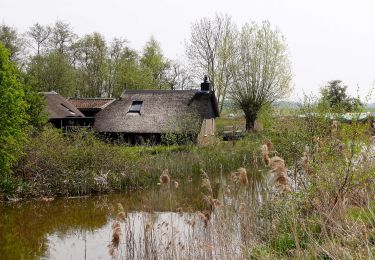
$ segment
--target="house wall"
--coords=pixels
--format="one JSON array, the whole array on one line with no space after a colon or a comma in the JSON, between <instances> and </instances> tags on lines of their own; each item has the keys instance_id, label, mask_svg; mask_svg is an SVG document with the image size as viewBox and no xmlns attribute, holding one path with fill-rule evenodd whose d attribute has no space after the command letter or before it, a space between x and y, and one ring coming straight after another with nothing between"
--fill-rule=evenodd
<instances>
[{"instance_id":1,"label":"house wall","mask_svg":"<svg viewBox=\"0 0 375 260\"><path fill-rule=\"evenodd\" d=\"M215 118L206 118L208 119L204 119L202 123L200 132L197 138L197 143L201 145L210 145L215 143L216 141L216 125Z\"/></svg>"}]
</instances>

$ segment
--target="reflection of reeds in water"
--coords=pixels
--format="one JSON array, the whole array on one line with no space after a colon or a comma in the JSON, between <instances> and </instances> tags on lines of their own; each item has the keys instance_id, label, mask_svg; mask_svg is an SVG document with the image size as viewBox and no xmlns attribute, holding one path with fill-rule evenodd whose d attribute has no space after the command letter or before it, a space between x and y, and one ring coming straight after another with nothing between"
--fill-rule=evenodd
<instances>
[{"instance_id":1,"label":"reflection of reeds in water","mask_svg":"<svg viewBox=\"0 0 375 260\"><path fill-rule=\"evenodd\" d=\"M223 194L227 187L225 183L221 183L219 197L214 197L210 178L203 170L201 177L201 195L206 202L206 207L191 213L185 213L180 210L176 213L172 212L155 212L151 213L145 212L126 212L119 204L117 218L112 230L112 241L110 247L111 256L118 259L240 259L243 242L250 238L257 221L255 217L256 211L251 200L246 200L250 182L244 168L237 169L238 183L233 185L237 187L247 187L234 194ZM173 189L161 189L160 192L165 193L164 199L168 199L170 194L174 196ZM224 197L231 200L230 204L222 203ZM186 183L181 187L185 188Z\"/></svg>"}]
</instances>

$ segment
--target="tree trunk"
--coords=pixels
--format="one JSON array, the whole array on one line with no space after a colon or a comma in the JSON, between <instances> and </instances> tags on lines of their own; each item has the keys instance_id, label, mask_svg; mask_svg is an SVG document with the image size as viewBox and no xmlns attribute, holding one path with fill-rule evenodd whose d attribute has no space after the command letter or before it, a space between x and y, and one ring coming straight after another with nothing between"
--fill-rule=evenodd
<instances>
[{"instance_id":1,"label":"tree trunk","mask_svg":"<svg viewBox=\"0 0 375 260\"><path fill-rule=\"evenodd\" d=\"M246 131L250 131L254 130L254 126L256 118L256 115L252 113L247 113L245 114L246 122Z\"/></svg>"}]
</instances>

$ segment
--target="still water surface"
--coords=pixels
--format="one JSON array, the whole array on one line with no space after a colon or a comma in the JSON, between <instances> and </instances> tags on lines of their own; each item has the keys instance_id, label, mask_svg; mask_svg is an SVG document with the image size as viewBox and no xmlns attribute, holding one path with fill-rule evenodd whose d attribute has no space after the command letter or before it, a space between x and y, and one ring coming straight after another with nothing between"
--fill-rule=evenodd
<instances>
[{"instance_id":1,"label":"still water surface","mask_svg":"<svg viewBox=\"0 0 375 260\"><path fill-rule=\"evenodd\" d=\"M150 245L151 250L168 249L172 243L175 248L182 247L172 254L178 258L185 258L177 252L185 249L184 242L189 241L195 241L199 247L203 247L205 243L209 244L216 232L214 228L209 232L198 232L205 229L203 222L198 223L191 229L192 221L203 207L202 197L199 191L200 182L198 180L182 182L176 190L172 184L170 190L157 185L146 190L131 191L124 193L80 198L58 199L51 201L39 201L33 200L16 203L0 204L0 259L111 259L107 250L112 238L112 226L118 211L118 203L122 204L127 215L127 219L122 228L128 242L120 247L119 257L134 259L147 258L151 252L145 252L144 245L146 239ZM262 188L262 182L257 174L250 178L250 186L249 193L256 197ZM218 198L223 195L225 187L225 181L221 178L212 183L214 197ZM235 243L238 238L238 231L235 227L228 236L232 236L231 240ZM153 229L152 235L146 234L147 225L152 225ZM220 255L214 255L210 252L209 258L220 258ZM197 238L198 234L208 237L201 240ZM189 251L187 255L192 255Z\"/></svg>"}]
</instances>

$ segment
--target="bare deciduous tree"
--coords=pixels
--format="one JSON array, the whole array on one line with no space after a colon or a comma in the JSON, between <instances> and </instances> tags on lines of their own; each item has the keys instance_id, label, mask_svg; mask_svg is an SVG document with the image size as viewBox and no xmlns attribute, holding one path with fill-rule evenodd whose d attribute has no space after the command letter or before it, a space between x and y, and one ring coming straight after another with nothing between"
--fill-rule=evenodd
<instances>
[{"instance_id":1,"label":"bare deciduous tree","mask_svg":"<svg viewBox=\"0 0 375 260\"><path fill-rule=\"evenodd\" d=\"M217 15L213 18L203 18L192 25L190 40L186 47L187 47L186 53L193 67L197 69L197 74L200 78L204 74L209 75L210 82L216 93L219 102L220 110L222 110L228 87L232 78L230 69L233 55L235 50L234 43L237 36L237 31L235 26L230 17L226 15Z\"/></svg>"},{"instance_id":2,"label":"bare deciduous tree","mask_svg":"<svg viewBox=\"0 0 375 260\"><path fill-rule=\"evenodd\" d=\"M35 50L37 55L40 55L41 48L46 45L48 39L51 34L51 27L47 26L39 25L41 24L37 23L28 29L30 30L26 32L26 36L32 41L30 42L29 40L29 45Z\"/></svg>"},{"instance_id":3,"label":"bare deciduous tree","mask_svg":"<svg viewBox=\"0 0 375 260\"><path fill-rule=\"evenodd\" d=\"M266 21L259 25L255 23L246 24L242 27L237 48L238 53L236 59L236 65L233 70L234 81L231 86L230 95L236 106L244 112L246 119L246 129L249 130L253 129L255 121L260 110L263 106L285 97L291 90L290 84L292 79L291 67L285 41L279 30L272 28L269 22Z\"/></svg>"},{"instance_id":4,"label":"bare deciduous tree","mask_svg":"<svg viewBox=\"0 0 375 260\"><path fill-rule=\"evenodd\" d=\"M49 38L50 45L52 49L57 51L62 54L66 54L66 53L71 45L72 45L74 41L77 36L76 35L73 31L69 23L66 23L62 21L56 21L53 27L52 28L52 32L50 37Z\"/></svg>"},{"instance_id":5,"label":"bare deciduous tree","mask_svg":"<svg viewBox=\"0 0 375 260\"><path fill-rule=\"evenodd\" d=\"M192 75L190 74L188 69L181 63L177 61L172 61L170 66L169 71L167 76L171 91L172 90L181 89L179 90L189 89L192 85L193 87L194 81Z\"/></svg>"}]
</instances>

